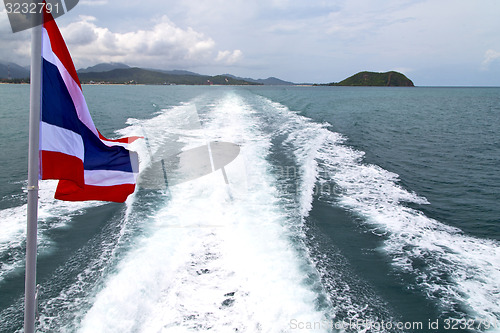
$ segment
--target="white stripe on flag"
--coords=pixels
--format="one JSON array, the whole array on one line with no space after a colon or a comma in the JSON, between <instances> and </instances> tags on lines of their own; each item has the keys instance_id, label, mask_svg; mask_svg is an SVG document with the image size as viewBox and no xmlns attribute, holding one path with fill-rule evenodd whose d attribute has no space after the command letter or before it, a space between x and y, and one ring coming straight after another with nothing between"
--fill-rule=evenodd
<instances>
[{"instance_id":1,"label":"white stripe on flag","mask_svg":"<svg viewBox=\"0 0 500 333\"><path fill-rule=\"evenodd\" d=\"M84 161L84 146L83 141L80 135L72 131L53 125L41 121L40 126L40 137L42 138L40 141L40 150L50 151L63 153L69 155L74 156Z\"/></svg>"},{"instance_id":2,"label":"white stripe on flag","mask_svg":"<svg viewBox=\"0 0 500 333\"><path fill-rule=\"evenodd\" d=\"M103 186L109 186L127 184L135 184L136 180L135 174L131 172L120 171L112 170L84 170L85 185Z\"/></svg>"},{"instance_id":3,"label":"white stripe on flag","mask_svg":"<svg viewBox=\"0 0 500 333\"><path fill-rule=\"evenodd\" d=\"M71 97L79 119L98 137L98 133L89 112L83 93L78 85L69 73L60 60L52 50L49 37L46 29L42 29L43 36L42 53L43 58L57 67L61 75Z\"/></svg>"},{"instance_id":4,"label":"white stripe on flag","mask_svg":"<svg viewBox=\"0 0 500 333\"><path fill-rule=\"evenodd\" d=\"M101 141L105 144L110 147L115 146L119 146L123 147L127 149L130 149L128 148L130 144L130 143L115 142L113 141L106 140L101 138Z\"/></svg>"}]
</instances>

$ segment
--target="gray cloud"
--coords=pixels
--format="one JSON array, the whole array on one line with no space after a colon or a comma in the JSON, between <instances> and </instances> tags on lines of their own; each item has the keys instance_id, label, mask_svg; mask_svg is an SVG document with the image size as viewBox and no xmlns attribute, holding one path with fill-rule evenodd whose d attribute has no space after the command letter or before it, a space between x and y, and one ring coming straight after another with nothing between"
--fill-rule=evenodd
<instances>
[{"instance_id":1,"label":"gray cloud","mask_svg":"<svg viewBox=\"0 0 500 333\"><path fill-rule=\"evenodd\" d=\"M191 28L183 29L177 26L165 16L161 17L149 30L140 30L128 32L114 32L107 28L100 26L94 17L88 16L80 16L79 20L68 25L61 29L65 37L75 61L82 65L93 64L99 62L120 62L148 67L160 68L183 67L197 65L207 65L211 63L223 61L230 63L236 62L241 51L232 51L224 57L216 56L215 41L211 38Z\"/></svg>"},{"instance_id":2,"label":"gray cloud","mask_svg":"<svg viewBox=\"0 0 500 333\"><path fill-rule=\"evenodd\" d=\"M495 61L499 61L500 59L500 51L497 51L490 49L486 51L484 55L484 60L482 61L481 68L484 70L488 70L490 66L491 63Z\"/></svg>"},{"instance_id":3,"label":"gray cloud","mask_svg":"<svg viewBox=\"0 0 500 333\"><path fill-rule=\"evenodd\" d=\"M99 37L95 30L93 29L94 27L89 23L95 20L93 17L88 17L82 16L80 21L71 24L64 29L64 37L67 43L82 46L90 44L97 41Z\"/></svg>"},{"instance_id":4,"label":"gray cloud","mask_svg":"<svg viewBox=\"0 0 500 333\"><path fill-rule=\"evenodd\" d=\"M6 11L2 10L0 13L0 61L13 62L22 65L28 65L30 61L30 30L26 30L18 33L12 33L12 32Z\"/></svg>"},{"instance_id":5,"label":"gray cloud","mask_svg":"<svg viewBox=\"0 0 500 333\"><path fill-rule=\"evenodd\" d=\"M231 65L237 62L242 58L243 54L241 50L227 51L219 51L215 61L225 63Z\"/></svg>"},{"instance_id":6,"label":"gray cloud","mask_svg":"<svg viewBox=\"0 0 500 333\"><path fill-rule=\"evenodd\" d=\"M295 82L330 82L340 80L360 70L378 70L403 69L412 73L412 79L419 85L445 84L500 83L494 72L498 60L495 51L500 49L498 34L500 23L496 15L500 10L500 2L496 0L482 0L481 5L467 0L386 0L382 1L364 0L313 0L305 2L290 0L199 0L181 1L167 0L121 1L119 6L108 0L80 0L80 4L69 14L61 17L58 22L77 66L82 67L105 61L125 62L131 65L160 68L194 69L205 74L230 73L246 77L260 77L275 76ZM15 36L9 33L8 22L0 20L0 42L2 46L0 59L9 60L27 58L29 51L29 35ZM460 76L468 82L457 82L448 75L453 68L458 72L466 68L475 68L476 72Z\"/></svg>"}]
</instances>

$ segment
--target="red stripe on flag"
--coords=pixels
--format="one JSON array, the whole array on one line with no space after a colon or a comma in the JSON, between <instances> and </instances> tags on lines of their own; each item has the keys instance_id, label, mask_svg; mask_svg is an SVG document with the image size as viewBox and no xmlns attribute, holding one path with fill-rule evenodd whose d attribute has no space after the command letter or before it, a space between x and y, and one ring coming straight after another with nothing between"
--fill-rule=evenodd
<instances>
[{"instance_id":1,"label":"red stripe on flag","mask_svg":"<svg viewBox=\"0 0 500 333\"><path fill-rule=\"evenodd\" d=\"M138 139L141 139L145 137L140 136L134 136L117 139L111 139L105 138L98 130L99 138L102 140L113 142L126 143L131 143Z\"/></svg>"},{"instance_id":2,"label":"red stripe on flag","mask_svg":"<svg viewBox=\"0 0 500 333\"><path fill-rule=\"evenodd\" d=\"M73 182L75 186L80 188L84 186L84 166L82 160L74 156L58 152L48 151L40 151L41 179L64 179Z\"/></svg>"},{"instance_id":3,"label":"red stripe on flag","mask_svg":"<svg viewBox=\"0 0 500 333\"><path fill-rule=\"evenodd\" d=\"M80 188L70 181L60 180L55 194L55 198L60 200L73 201L98 200L101 201L124 202L127 198L129 194L133 193L135 189L135 184L126 184L110 186L101 186L85 185L84 188Z\"/></svg>"},{"instance_id":4,"label":"red stripe on flag","mask_svg":"<svg viewBox=\"0 0 500 333\"><path fill-rule=\"evenodd\" d=\"M58 29L54 19L51 14L44 10L44 22L43 26L47 31L50 41L51 46L53 51L62 63L68 72L81 89L81 85L71 57L63 38Z\"/></svg>"},{"instance_id":5,"label":"red stripe on flag","mask_svg":"<svg viewBox=\"0 0 500 333\"><path fill-rule=\"evenodd\" d=\"M85 185L84 168L89 166L87 161L91 159L98 159L95 164L105 169L109 166L118 167L129 169L128 162L131 166L137 164L132 159L137 157L120 149L120 152L108 149L109 154L97 154L103 146L110 146L114 144L106 144L103 139L97 141L84 135L84 129L77 128L75 133L82 136L83 143L85 148L89 145L85 152L89 151L91 156L87 156L84 162L75 156L49 151L40 151L41 160L40 171L42 179L60 179L55 195L56 199L72 201L98 200L105 201L124 202L128 196L135 191L135 184L128 183L110 186ZM58 64L58 75L62 75L65 69L77 84L81 92L81 87L71 56L55 22L49 12L45 12L43 28L45 29L50 40L50 46L52 51L62 64L63 68ZM79 99L80 95L76 96L77 100L73 100L72 84L65 83L66 87L70 95L65 94L62 100L59 95L57 102L61 108L56 110L60 113L68 108L67 97L71 98L75 107L81 106L81 111L76 111L80 119L85 119L93 129L93 124L83 98ZM120 143L129 143L141 137L134 137L108 141ZM48 108L41 111L49 113L55 111ZM100 149L95 150L89 149L95 146ZM54 80L57 78L49 77L46 80ZM103 179L101 183L105 184L108 179ZM42 132L42 140L46 138ZM56 95L63 91L56 91ZM132 169L129 174L133 175ZM51 72L50 75L57 75ZM77 105L74 103L82 103Z\"/></svg>"}]
</instances>

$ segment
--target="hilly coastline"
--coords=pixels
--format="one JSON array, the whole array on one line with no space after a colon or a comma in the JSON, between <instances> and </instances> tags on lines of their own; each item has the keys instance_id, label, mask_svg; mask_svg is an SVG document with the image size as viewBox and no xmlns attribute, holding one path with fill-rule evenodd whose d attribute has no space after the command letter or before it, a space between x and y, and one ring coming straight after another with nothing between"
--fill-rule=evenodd
<instances>
[{"instance_id":1,"label":"hilly coastline","mask_svg":"<svg viewBox=\"0 0 500 333\"><path fill-rule=\"evenodd\" d=\"M173 74L166 72L155 70L150 70L134 67L132 68L117 68L109 71L97 72L78 72L79 78L82 84L89 83L133 84L143 84L166 85L173 84L196 85L208 85L212 84L223 85L253 85L258 83L250 82L233 78L233 77L221 75L215 76L207 76L194 74Z\"/></svg>"},{"instance_id":2,"label":"hilly coastline","mask_svg":"<svg viewBox=\"0 0 500 333\"><path fill-rule=\"evenodd\" d=\"M6 62L0 61L0 81L5 81L15 83L20 83L25 82L27 78L29 78L30 73L29 68L23 67L11 62Z\"/></svg>"},{"instance_id":3,"label":"hilly coastline","mask_svg":"<svg viewBox=\"0 0 500 333\"><path fill-rule=\"evenodd\" d=\"M282 80L275 77L270 77L266 79L256 79L239 77L229 74L218 75L214 76L204 75L184 70L170 70L148 69L136 67L131 67L122 63L102 63L90 67L79 69L77 73L82 84L140 84L163 85L244 85L299 85L296 83ZM403 74L395 71L391 71L382 73L363 71L349 77L339 82L333 82L325 84L300 84L303 85L330 86L391 86L414 87L413 82ZM13 63L0 62L0 82L5 83L29 83L29 68L19 66Z\"/></svg>"},{"instance_id":4,"label":"hilly coastline","mask_svg":"<svg viewBox=\"0 0 500 333\"><path fill-rule=\"evenodd\" d=\"M387 86L414 87L413 82L403 74L395 71L391 71L382 73L365 71L362 71L337 83L333 82L325 85L332 86Z\"/></svg>"}]
</instances>

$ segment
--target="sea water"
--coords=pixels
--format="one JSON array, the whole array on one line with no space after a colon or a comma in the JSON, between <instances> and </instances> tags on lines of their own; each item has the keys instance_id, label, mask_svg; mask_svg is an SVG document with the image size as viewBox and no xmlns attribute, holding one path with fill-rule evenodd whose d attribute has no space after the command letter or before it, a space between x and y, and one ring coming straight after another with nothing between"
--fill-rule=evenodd
<instances>
[{"instance_id":1,"label":"sea water","mask_svg":"<svg viewBox=\"0 0 500 333\"><path fill-rule=\"evenodd\" d=\"M37 281L40 285L38 332L182 332L189 331L240 332L445 332L475 332L500 330L500 178L500 88L250 87L142 86L84 86L84 93L97 128L107 137L138 135L146 137L132 146L140 154L140 173L136 192L123 204L99 202L64 202L53 200L56 181L41 181ZM0 168L0 332L14 332L22 330L26 207L28 85L0 85ZM170 187L154 162L213 141L238 143L241 153L225 168L228 184L220 171Z\"/></svg>"}]
</instances>

